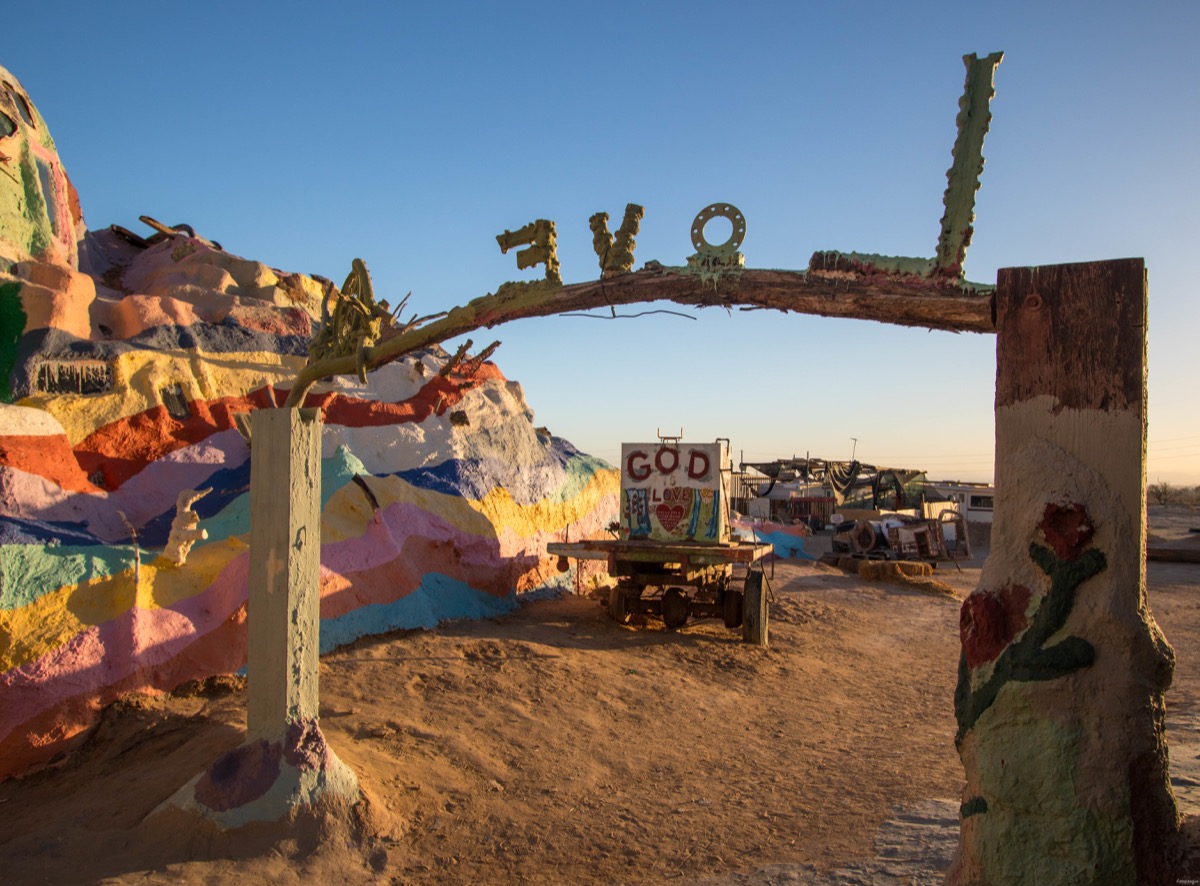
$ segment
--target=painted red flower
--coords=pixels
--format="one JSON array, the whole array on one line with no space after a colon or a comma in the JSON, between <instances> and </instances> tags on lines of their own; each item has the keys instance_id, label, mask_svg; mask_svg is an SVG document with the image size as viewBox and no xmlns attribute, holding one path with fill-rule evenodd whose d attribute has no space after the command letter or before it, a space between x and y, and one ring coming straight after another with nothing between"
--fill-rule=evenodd
<instances>
[{"instance_id":1,"label":"painted red flower","mask_svg":"<svg viewBox=\"0 0 1200 886\"><path fill-rule=\"evenodd\" d=\"M1094 536L1094 525L1084 505L1077 503L1062 504L1048 503L1038 527L1049 546L1060 560L1071 561L1077 559Z\"/></svg>"},{"instance_id":2,"label":"painted red flower","mask_svg":"<svg viewBox=\"0 0 1200 886\"><path fill-rule=\"evenodd\" d=\"M1010 585L994 590L977 590L971 593L964 602L960 615L960 639L968 666L974 668L994 660L1028 624L1025 614L1032 592L1029 588L1019 585Z\"/></svg>"}]
</instances>

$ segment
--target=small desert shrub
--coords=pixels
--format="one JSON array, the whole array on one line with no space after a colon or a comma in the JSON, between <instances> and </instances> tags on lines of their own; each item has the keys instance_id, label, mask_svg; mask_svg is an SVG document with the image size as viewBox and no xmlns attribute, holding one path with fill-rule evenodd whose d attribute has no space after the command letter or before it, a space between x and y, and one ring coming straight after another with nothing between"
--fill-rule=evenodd
<instances>
[{"instance_id":1,"label":"small desert shrub","mask_svg":"<svg viewBox=\"0 0 1200 886\"><path fill-rule=\"evenodd\" d=\"M1200 505L1200 486L1190 487L1173 485L1165 481L1160 480L1147 486L1147 504L1163 505L1178 504L1193 506Z\"/></svg>"},{"instance_id":2,"label":"small desert shrub","mask_svg":"<svg viewBox=\"0 0 1200 886\"><path fill-rule=\"evenodd\" d=\"M1147 486L1147 495L1148 503L1162 505L1171 503L1177 491L1168 482L1160 480Z\"/></svg>"}]
</instances>

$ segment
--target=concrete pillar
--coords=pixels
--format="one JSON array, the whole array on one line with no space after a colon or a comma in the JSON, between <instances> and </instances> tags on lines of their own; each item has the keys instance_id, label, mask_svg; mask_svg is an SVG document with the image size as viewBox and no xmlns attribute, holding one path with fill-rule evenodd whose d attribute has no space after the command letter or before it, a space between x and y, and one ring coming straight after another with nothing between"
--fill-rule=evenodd
<instances>
[{"instance_id":1,"label":"concrete pillar","mask_svg":"<svg viewBox=\"0 0 1200 886\"><path fill-rule=\"evenodd\" d=\"M292 724L314 720L318 717L320 517L320 461L322 420L318 409L261 409L252 414L251 515L248 626L248 738L274 740L281 738Z\"/></svg>"},{"instance_id":2,"label":"concrete pillar","mask_svg":"<svg viewBox=\"0 0 1200 886\"><path fill-rule=\"evenodd\" d=\"M1179 849L1179 821L1168 777L1163 695L1171 679L1175 657L1148 609L1145 582L1146 277L1141 259L1000 270L997 290L996 493L991 551L977 588L964 603L960 622L962 649L955 703L958 748L966 774L958 852L947 881L954 884L1021 883L1129 884L1174 882Z\"/></svg>"},{"instance_id":3,"label":"concrete pillar","mask_svg":"<svg viewBox=\"0 0 1200 886\"><path fill-rule=\"evenodd\" d=\"M230 830L250 823L291 820L299 812L330 803L343 807L361 799L356 776L328 746L318 724L319 690L320 446L322 423L319 409L261 409L253 413L251 443L251 514L248 627L248 710L246 742L223 755L168 800L158 811L184 810Z\"/></svg>"}]
</instances>

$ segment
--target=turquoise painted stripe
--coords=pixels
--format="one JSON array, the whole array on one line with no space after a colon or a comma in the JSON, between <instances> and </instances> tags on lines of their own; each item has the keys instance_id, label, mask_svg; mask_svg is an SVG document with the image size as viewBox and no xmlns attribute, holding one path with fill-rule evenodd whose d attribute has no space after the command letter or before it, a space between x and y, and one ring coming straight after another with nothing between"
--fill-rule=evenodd
<instances>
[{"instance_id":1,"label":"turquoise painted stripe","mask_svg":"<svg viewBox=\"0 0 1200 886\"><path fill-rule=\"evenodd\" d=\"M208 539L198 543L196 548L233 537L247 535L250 531L249 491L229 501L222 510L210 517L200 521L199 526L208 532ZM332 496L340 489L352 480L355 475L367 473L364 464L343 445L338 447L333 457L321 460L321 505L322 511Z\"/></svg>"},{"instance_id":2,"label":"turquoise painted stripe","mask_svg":"<svg viewBox=\"0 0 1200 886\"><path fill-rule=\"evenodd\" d=\"M320 626L320 653L325 653L362 637L400 629L433 628L440 622L452 619L485 619L509 613L519 606L516 593L501 598L478 591L460 581L440 573L431 572L424 575L421 585L413 592L391 603L366 605L333 619L322 619Z\"/></svg>"},{"instance_id":3,"label":"turquoise painted stripe","mask_svg":"<svg viewBox=\"0 0 1200 886\"><path fill-rule=\"evenodd\" d=\"M614 471L613 467L603 460L593 456L575 453L566 464L567 477L564 483L549 497L556 503L566 503L579 497L596 474Z\"/></svg>"},{"instance_id":4,"label":"turquoise painted stripe","mask_svg":"<svg viewBox=\"0 0 1200 886\"><path fill-rule=\"evenodd\" d=\"M775 555L787 559L801 559L814 560L819 559L804 550L804 538L784 533L763 533L761 531L756 533L757 541L773 544Z\"/></svg>"},{"instance_id":5,"label":"turquoise painted stripe","mask_svg":"<svg viewBox=\"0 0 1200 886\"><path fill-rule=\"evenodd\" d=\"M42 596L56 592L63 587L112 576L133 567L134 549L130 546L89 545L85 546L24 544L0 545L0 610L13 610L32 604ZM141 551L143 563L151 561L157 554L152 551Z\"/></svg>"}]
</instances>

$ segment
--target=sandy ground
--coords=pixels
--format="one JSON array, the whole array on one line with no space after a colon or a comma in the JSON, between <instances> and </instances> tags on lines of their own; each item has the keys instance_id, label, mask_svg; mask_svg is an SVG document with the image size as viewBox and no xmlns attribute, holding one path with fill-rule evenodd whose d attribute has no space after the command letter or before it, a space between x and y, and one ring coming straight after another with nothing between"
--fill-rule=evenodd
<instances>
[{"instance_id":1,"label":"sandy ground","mask_svg":"<svg viewBox=\"0 0 1200 886\"><path fill-rule=\"evenodd\" d=\"M713 620L668 633L655 621L620 627L589 597L531 602L509 617L360 641L321 660L322 726L336 752L358 772L370 805L350 820L219 837L146 816L173 791L241 738L245 699L242 681L222 678L166 696L134 696L110 708L88 743L52 768L0 784L0 862L5 883L383 882L416 883L938 883L955 845L962 770L953 747L952 693L958 655L958 603L978 582L980 558L963 570L944 565L937 572L957 597L865 582L828 567L789 560L773 567L770 649L751 647ZM1168 696L1172 775L1182 812L1200 814L1200 564L1150 563L1150 605L1178 654L1175 684ZM1197 513L1177 508L1151 514L1152 532L1188 545Z\"/></svg>"}]
</instances>

